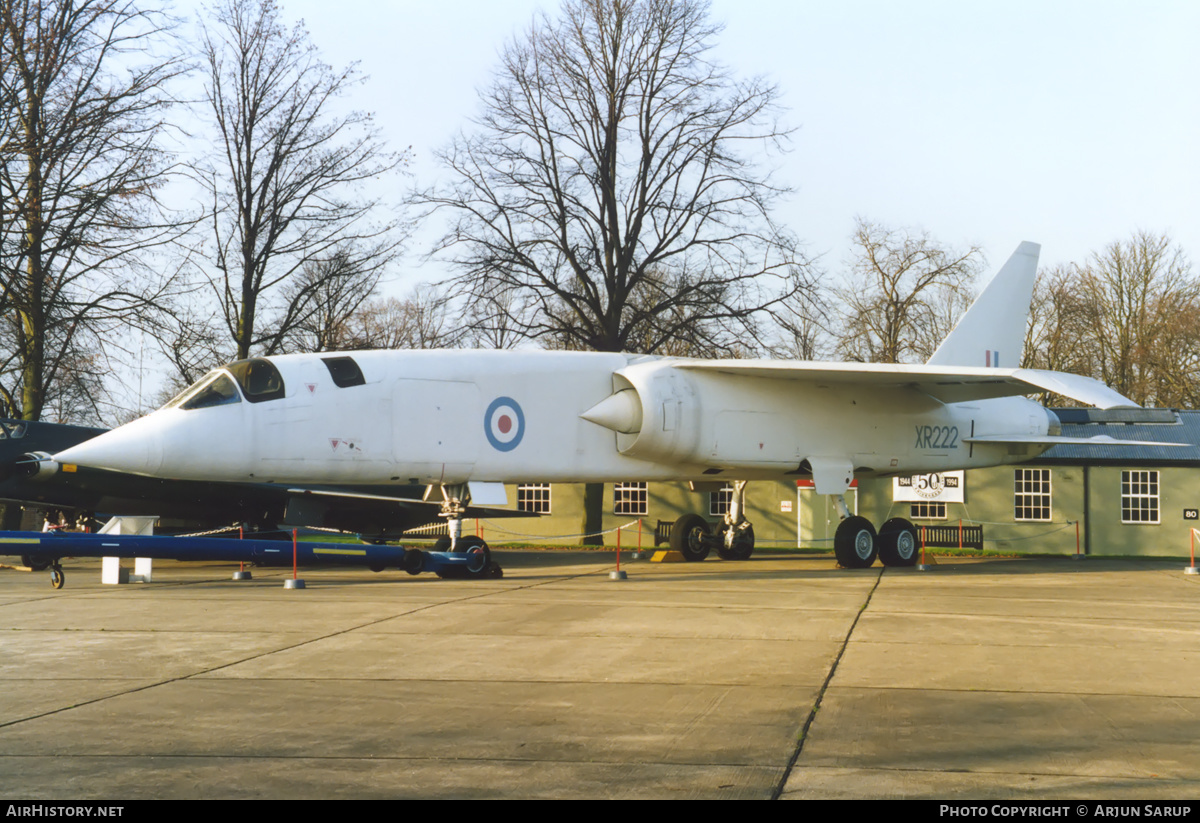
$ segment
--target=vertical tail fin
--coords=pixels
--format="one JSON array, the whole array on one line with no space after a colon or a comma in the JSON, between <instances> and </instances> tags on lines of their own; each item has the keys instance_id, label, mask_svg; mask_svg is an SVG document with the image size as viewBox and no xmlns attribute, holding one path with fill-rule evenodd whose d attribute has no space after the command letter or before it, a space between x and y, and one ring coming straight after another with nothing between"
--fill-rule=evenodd
<instances>
[{"instance_id":1,"label":"vertical tail fin","mask_svg":"<svg viewBox=\"0 0 1200 823\"><path fill-rule=\"evenodd\" d=\"M1041 245L1027 241L1022 243L980 294L930 358L927 364L942 366L979 366L1013 368L1020 366Z\"/></svg>"}]
</instances>

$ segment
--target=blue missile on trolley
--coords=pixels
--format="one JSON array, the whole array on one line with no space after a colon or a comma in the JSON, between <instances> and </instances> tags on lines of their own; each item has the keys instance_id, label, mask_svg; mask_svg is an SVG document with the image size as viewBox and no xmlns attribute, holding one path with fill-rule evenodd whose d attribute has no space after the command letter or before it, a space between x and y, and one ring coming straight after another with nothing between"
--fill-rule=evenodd
<instances>
[{"instance_id":1,"label":"blue missile on trolley","mask_svg":"<svg viewBox=\"0 0 1200 823\"><path fill-rule=\"evenodd\" d=\"M45 533L0 531L0 554L19 555L25 565L35 570L51 568L54 588L61 588L64 580L61 564L63 557L104 557L168 559L187 561L268 563L274 565L292 563L295 548L295 561L302 565L361 566L377 572L389 568L398 568L414 575L428 570L448 577L460 572L467 576L499 575L498 568L491 563L489 550L478 539L466 538L457 552L425 551L382 544L364 544L229 538L94 534L54 531Z\"/></svg>"}]
</instances>

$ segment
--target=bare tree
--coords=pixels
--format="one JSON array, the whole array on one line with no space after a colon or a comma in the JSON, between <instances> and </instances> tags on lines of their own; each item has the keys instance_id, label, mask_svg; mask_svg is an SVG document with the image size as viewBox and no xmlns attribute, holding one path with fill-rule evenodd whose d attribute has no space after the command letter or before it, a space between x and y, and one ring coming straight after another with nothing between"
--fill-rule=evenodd
<instances>
[{"instance_id":1,"label":"bare tree","mask_svg":"<svg viewBox=\"0 0 1200 823\"><path fill-rule=\"evenodd\" d=\"M3 313L5 355L0 367L0 394L7 413L37 420L57 392L61 414L70 418L74 409L89 417L95 410L97 383L87 366L101 356L102 342L119 326L144 316L164 287L153 282L146 255L176 237L179 229L159 211L153 195L168 171L168 159L159 144L170 99L166 85L183 70L178 60L156 54L167 19L128 0L0 0L0 309Z\"/></svg>"},{"instance_id":2,"label":"bare tree","mask_svg":"<svg viewBox=\"0 0 1200 823\"><path fill-rule=\"evenodd\" d=\"M1023 367L1062 371L1091 376L1100 372L1094 345L1090 342L1094 329L1094 319L1086 301L1082 298L1079 268L1071 264L1040 271L1035 286L1022 362Z\"/></svg>"},{"instance_id":3,"label":"bare tree","mask_svg":"<svg viewBox=\"0 0 1200 823\"><path fill-rule=\"evenodd\" d=\"M890 229L859 217L853 238L855 254L850 270L850 283L838 293L845 308L837 347L845 358L858 361L894 363L927 360L970 302L970 284L977 271L982 252L974 245L965 251L946 249L923 232Z\"/></svg>"},{"instance_id":4,"label":"bare tree","mask_svg":"<svg viewBox=\"0 0 1200 823\"><path fill-rule=\"evenodd\" d=\"M512 318L527 317L536 302L535 295L517 289L506 283L481 284L470 299L466 300L460 312L462 331L460 338L461 345L492 349L512 349L527 339L521 327ZM486 289L487 299L478 299L478 294Z\"/></svg>"},{"instance_id":5,"label":"bare tree","mask_svg":"<svg viewBox=\"0 0 1200 823\"><path fill-rule=\"evenodd\" d=\"M1142 405L1193 407L1200 397L1200 285L1185 254L1167 235L1136 231L1128 240L1111 243L1081 266L1064 267L1042 273L1035 294L1033 319L1026 346L1026 362L1033 366L1071 371L1099 379ZM1060 398L1052 398L1052 402L1067 402Z\"/></svg>"},{"instance_id":6,"label":"bare tree","mask_svg":"<svg viewBox=\"0 0 1200 823\"><path fill-rule=\"evenodd\" d=\"M544 15L505 48L496 78L482 94L482 110L473 133L460 135L441 156L452 183L421 194L417 202L453 215L453 224L438 246L460 270L452 286L503 327L556 346L608 351L736 352L753 343L756 319L768 308L807 288L807 267L793 237L773 223L770 209L784 190L756 160L789 136L775 121L777 89L759 80L738 81L710 55L721 27L709 21L707 3L696 0L565 0L559 19Z\"/></svg>"},{"instance_id":7,"label":"bare tree","mask_svg":"<svg viewBox=\"0 0 1200 823\"><path fill-rule=\"evenodd\" d=\"M1080 271L1082 294L1092 319L1098 351L1100 378L1118 391L1141 403L1157 401L1155 389L1159 381L1155 373L1170 365L1157 341L1173 329L1184 313L1197 310L1197 284L1186 256L1164 235L1136 232L1128 242L1114 242L1093 256Z\"/></svg>"},{"instance_id":8,"label":"bare tree","mask_svg":"<svg viewBox=\"0 0 1200 823\"><path fill-rule=\"evenodd\" d=\"M334 342L336 348L357 349L425 349L450 347L460 340L457 327L450 322L451 316L449 304L445 294L434 285L422 285L414 289L410 296L404 299L393 298L375 299L367 302L347 319Z\"/></svg>"},{"instance_id":9,"label":"bare tree","mask_svg":"<svg viewBox=\"0 0 1200 823\"><path fill-rule=\"evenodd\" d=\"M219 0L201 34L202 61L207 71L205 101L215 132L213 153L194 169L210 200L207 221L211 236L207 275L221 307L224 325L240 359L255 350L267 354L283 350L297 328L309 320L321 281L311 277L322 270L339 279L349 270L363 283L380 274L396 255L402 238L400 224L394 219L376 222L380 201L361 195L362 186L402 167L407 155L388 152L377 136L369 113L336 114L340 99L360 80L353 66L340 72L321 62L302 25L285 30L274 0Z\"/></svg>"},{"instance_id":10,"label":"bare tree","mask_svg":"<svg viewBox=\"0 0 1200 823\"><path fill-rule=\"evenodd\" d=\"M363 267L364 257L351 246L336 249L328 258L309 260L297 275L282 288L287 309L281 326L286 329L287 341L277 349L292 351L328 351L343 345L347 336L346 325L375 291L381 276L380 268L368 259Z\"/></svg>"}]
</instances>

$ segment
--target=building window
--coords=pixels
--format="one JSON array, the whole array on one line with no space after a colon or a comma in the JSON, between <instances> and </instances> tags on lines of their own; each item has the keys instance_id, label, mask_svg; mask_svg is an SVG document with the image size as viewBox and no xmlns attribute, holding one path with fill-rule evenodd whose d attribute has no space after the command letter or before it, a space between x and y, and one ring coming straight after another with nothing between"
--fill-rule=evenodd
<instances>
[{"instance_id":1,"label":"building window","mask_svg":"<svg viewBox=\"0 0 1200 823\"><path fill-rule=\"evenodd\" d=\"M1130 470L1121 472L1121 506L1123 523L1159 523L1159 472L1151 470Z\"/></svg>"},{"instance_id":2,"label":"building window","mask_svg":"<svg viewBox=\"0 0 1200 823\"><path fill-rule=\"evenodd\" d=\"M913 519L943 520L947 519L947 511L945 502L913 502L910 507L910 518Z\"/></svg>"},{"instance_id":3,"label":"building window","mask_svg":"<svg viewBox=\"0 0 1200 823\"><path fill-rule=\"evenodd\" d=\"M1014 518L1018 521L1051 521L1051 473L1049 469L1015 469L1014 474Z\"/></svg>"},{"instance_id":4,"label":"building window","mask_svg":"<svg viewBox=\"0 0 1200 823\"><path fill-rule=\"evenodd\" d=\"M551 484L523 484L517 486L517 509L520 511L539 514L551 514Z\"/></svg>"},{"instance_id":5,"label":"building window","mask_svg":"<svg viewBox=\"0 0 1200 823\"><path fill-rule=\"evenodd\" d=\"M643 482L632 482L634 483L614 484L614 513L625 515L647 515L647 484Z\"/></svg>"},{"instance_id":6,"label":"building window","mask_svg":"<svg viewBox=\"0 0 1200 823\"><path fill-rule=\"evenodd\" d=\"M724 516L730 512L734 490L732 484L727 484L724 488L709 493L709 510L710 516Z\"/></svg>"}]
</instances>

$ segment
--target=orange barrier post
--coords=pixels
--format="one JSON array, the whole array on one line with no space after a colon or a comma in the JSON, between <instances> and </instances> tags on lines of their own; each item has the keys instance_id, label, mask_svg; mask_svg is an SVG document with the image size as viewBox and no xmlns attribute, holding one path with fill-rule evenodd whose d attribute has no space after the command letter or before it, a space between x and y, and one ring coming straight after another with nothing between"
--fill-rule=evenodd
<instances>
[{"instance_id":1,"label":"orange barrier post","mask_svg":"<svg viewBox=\"0 0 1200 823\"><path fill-rule=\"evenodd\" d=\"M621 570L620 565L621 539L621 533L623 526L618 526L616 532L617 538L616 561L616 570L611 572L609 576L610 580L622 580L627 579L627 574Z\"/></svg>"},{"instance_id":2,"label":"orange barrier post","mask_svg":"<svg viewBox=\"0 0 1200 823\"><path fill-rule=\"evenodd\" d=\"M302 589L306 588L304 580L298 578L297 568L298 566L297 558L298 550L298 529L293 529L293 578L284 580L284 589Z\"/></svg>"},{"instance_id":3,"label":"orange barrier post","mask_svg":"<svg viewBox=\"0 0 1200 823\"><path fill-rule=\"evenodd\" d=\"M235 581L248 580L252 579L252 574L245 570L245 562L242 560L239 564L239 570L233 573L232 578ZM239 526L239 540L244 540L244 526Z\"/></svg>"}]
</instances>

